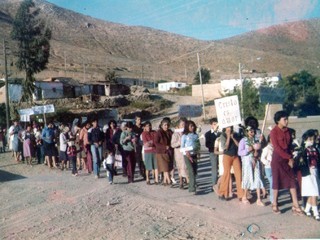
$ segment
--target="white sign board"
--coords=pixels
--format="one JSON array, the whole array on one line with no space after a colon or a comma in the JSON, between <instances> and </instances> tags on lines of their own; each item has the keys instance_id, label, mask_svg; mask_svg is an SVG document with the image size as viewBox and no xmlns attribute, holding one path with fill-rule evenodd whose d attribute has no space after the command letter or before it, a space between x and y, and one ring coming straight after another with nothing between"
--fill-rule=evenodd
<instances>
[{"instance_id":1,"label":"white sign board","mask_svg":"<svg viewBox=\"0 0 320 240\"><path fill-rule=\"evenodd\" d=\"M214 100L215 104L219 127L223 128L235 125L241 124L240 104L238 98L235 94L235 96L231 96L218 99Z\"/></svg>"},{"instance_id":2,"label":"white sign board","mask_svg":"<svg viewBox=\"0 0 320 240\"><path fill-rule=\"evenodd\" d=\"M50 104L52 105L48 105L36 106L32 107L32 108L34 112L34 114L52 113L55 112L54 105Z\"/></svg>"},{"instance_id":3,"label":"white sign board","mask_svg":"<svg viewBox=\"0 0 320 240\"><path fill-rule=\"evenodd\" d=\"M23 122L30 122L30 115L20 115L20 121Z\"/></svg>"},{"instance_id":4,"label":"white sign board","mask_svg":"<svg viewBox=\"0 0 320 240\"><path fill-rule=\"evenodd\" d=\"M29 116L34 114L34 112L32 108L28 108L26 109L22 109L18 110L20 116L21 115L29 115Z\"/></svg>"}]
</instances>

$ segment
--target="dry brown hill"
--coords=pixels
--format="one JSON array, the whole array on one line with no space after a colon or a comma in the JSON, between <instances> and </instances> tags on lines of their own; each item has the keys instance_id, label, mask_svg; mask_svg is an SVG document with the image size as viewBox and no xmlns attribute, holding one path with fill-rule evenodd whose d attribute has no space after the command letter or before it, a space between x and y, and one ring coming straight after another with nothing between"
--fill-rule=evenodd
<instances>
[{"instance_id":1,"label":"dry brown hill","mask_svg":"<svg viewBox=\"0 0 320 240\"><path fill-rule=\"evenodd\" d=\"M319 53L320 45L320 19L285 24L268 28L219 41L203 41L145 27L132 27L100 20L61 8L42 0L36 0L36 6L42 9L42 15L53 32L50 63L47 70L36 77L41 78L51 76L63 76L74 77L84 81L102 80L105 72L111 69L116 70L119 76L149 79L153 81L162 79L187 81L191 83L197 68L197 60L196 53L199 52L202 66L209 68L215 81L222 75L229 74L237 74L239 62L243 63L247 69L255 69L259 71L280 72L285 75L305 69L316 75L320 75L320 57ZM11 23L21 0L0 0L0 38L10 39ZM9 42L10 53L9 62L14 61L14 56L15 47L13 43ZM12 76L18 75L17 71L11 66Z\"/></svg>"}]
</instances>

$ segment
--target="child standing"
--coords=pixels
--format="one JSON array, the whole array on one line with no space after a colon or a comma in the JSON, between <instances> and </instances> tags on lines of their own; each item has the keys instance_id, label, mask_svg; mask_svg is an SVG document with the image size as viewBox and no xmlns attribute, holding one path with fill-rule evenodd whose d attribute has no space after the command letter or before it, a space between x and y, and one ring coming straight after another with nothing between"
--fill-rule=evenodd
<instances>
[{"instance_id":1,"label":"child standing","mask_svg":"<svg viewBox=\"0 0 320 240\"><path fill-rule=\"evenodd\" d=\"M309 130L302 136L303 144L302 142L303 148L303 153L299 163L299 167L301 171L302 177L302 184L301 195L304 197L308 197L306 205L304 210L307 216L311 216L310 210L312 209L313 215L316 220L320 221L319 213L317 207L317 197L319 196L320 190L319 170L320 168L320 155L318 151L314 145L315 141L315 137L314 130Z\"/></svg>"},{"instance_id":2,"label":"child standing","mask_svg":"<svg viewBox=\"0 0 320 240\"><path fill-rule=\"evenodd\" d=\"M268 144L267 146L263 148L261 156L261 162L264 164L265 174L269 182L269 188L270 200L271 204L273 204L273 200L272 181L272 176L271 165L273 150L273 146L269 135L268 138Z\"/></svg>"},{"instance_id":3,"label":"child standing","mask_svg":"<svg viewBox=\"0 0 320 240\"><path fill-rule=\"evenodd\" d=\"M77 172L76 159L77 161L77 152L81 150L77 150L76 145L75 147L75 142L73 141L69 141L68 144L67 151L68 159L72 164L72 174L73 176L77 176L78 175Z\"/></svg>"},{"instance_id":4,"label":"child standing","mask_svg":"<svg viewBox=\"0 0 320 240\"><path fill-rule=\"evenodd\" d=\"M107 151L105 158L103 162L103 166L105 170L106 169L107 173L108 181L109 179L109 184L113 184L113 177L115 172L114 168L115 158L113 151Z\"/></svg>"}]
</instances>

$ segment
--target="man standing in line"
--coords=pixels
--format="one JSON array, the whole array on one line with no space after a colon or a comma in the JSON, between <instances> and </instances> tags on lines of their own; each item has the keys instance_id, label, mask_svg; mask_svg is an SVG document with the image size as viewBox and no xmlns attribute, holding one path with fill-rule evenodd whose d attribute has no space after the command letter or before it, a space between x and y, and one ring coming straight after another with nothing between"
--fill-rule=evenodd
<instances>
[{"instance_id":1,"label":"man standing in line","mask_svg":"<svg viewBox=\"0 0 320 240\"><path fill-rule=\"evenodd\" d=\"M135 145L135 154L136 162L138 163L140 174L144 179L145 181L146 177L145 172L145 168L142 156L142 146L143 146L140 136L142 134L143 130L143 128L140 116L136 116L135 119L135 124L133 127L133 131L137 139L137 141Z\"/></svg>"},{"instance_id":2,"label":"man standing in line","mask_svg":"<svg viewBox=\"0 0 320 240\"><path fill-rule=\"evenodd\" d=\"M205 133L205 146L208 148L211 165L212 176L213 186L212 184L213 188L216 184L217 182L218 169L217 171L218 155L214 154L214 147L216 139L221 135L218 132L218 123L217 118L213 118L210 120L210 124L211 128L208 132Z\"/></svg>"},{"instance_id":3,"label":"man standing in line","mask_svg":"<svg viewBox=\"0 0 320 240\"><path fill-rule=\"evenodd\" d=\"M88 130L88 141L90 145L93 163L93 169L96 180L100 177L100 167L102 159L102 145L104 138L104 134L103 132L98 125L98 121L95 119L90 123L92 123L92 127Z\"/></svg>"}]
</instances>

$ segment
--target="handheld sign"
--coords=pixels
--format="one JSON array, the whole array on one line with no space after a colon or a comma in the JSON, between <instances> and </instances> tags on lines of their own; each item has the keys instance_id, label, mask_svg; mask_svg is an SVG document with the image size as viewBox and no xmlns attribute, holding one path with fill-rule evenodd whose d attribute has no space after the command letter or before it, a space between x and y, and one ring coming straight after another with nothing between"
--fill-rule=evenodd
<instances>
[{"instance_id":1,"label":"handheld sign","mask_svg":"<svg viewBox=\"0 0 320 240\"><path fill-rule=\"evenodd\" d=\"M180 105L179 108L179 117L184 117L189 118L194 117L198 117L202 116L202 106L200 105Z\"/></svg>"},{"instance_id":2,"label":"handheld sign","mask_svg":"<svg viewBox=\"0 0 320 240\"><path fill-rule=\"evenodd\" d=\"M223 128L235 125L241 124L240 104L238 98L235 94L235 96L231 96L218 99L214 99L219 126L219 127Z\"/></svg>"},{"instance_id":3,"label":"handheld sign","mask_svg":"<svg viewBox=\"0 0 320 240\"><path fill-rule=\"evenodd\" d=\"M266 87L262 86L258 88L260 89L259 90L260 101L261 103L278 104L283 104L286 95L285 94L285 90L282 88Z\"/></svg>"}]
</instances>

